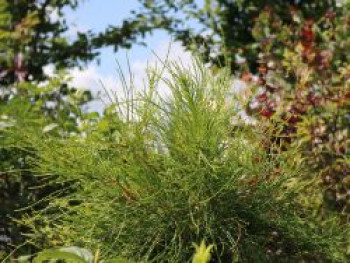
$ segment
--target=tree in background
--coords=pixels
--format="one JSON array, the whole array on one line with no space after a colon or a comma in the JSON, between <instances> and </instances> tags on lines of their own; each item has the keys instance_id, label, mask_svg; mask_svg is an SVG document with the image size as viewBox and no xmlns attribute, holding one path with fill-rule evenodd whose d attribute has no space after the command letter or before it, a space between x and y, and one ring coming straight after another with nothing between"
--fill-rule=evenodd
<instances>
[{"instance_id":1,"label":"tree in background","mask_svg":"<svg viewBox=\"0 0 350 263\"><path fill-rule=\"evenodd\" d=\"M316 180L318 184L323 186L323 201L320 205L336 210L349 217L350 207L350 165L349 161L350 107L349 64L350 60L349 23L349 4L344 4L338 11L330 10L317 20L304 17L300 10L293 8L289 9L290 23L286 24L273 9L267 8L260 14L252 31L257 43L259 52L258 70L259 76L256 82L251 81L249 86L257 92L253 100L249 103L248 111L263 122L269 120L274 124L278 123L282 124L282 129L276 130L276 139L287 149L291 144L302 148L302 154L312 173L310 177ZM249 73L244 77L249 80Z\"/></svg>"},{"instance_id":2,"label":"tree in background","mask_svg":"<svg viewBox=\"0 0 350 263\"><path fill-rule=\"evenodd\" d=\"M121 43L129 45L137 41L148 33L158 29L163 29L170 33L176 40L181 41L186 48L193 50L195 44L195 50L200 52L204 59L211 62L215 65L224 66L226 62L230 61L232 69L240 68L240 59L247 59L249 68L255 73L257 66L257 45L252 32L256 19L262 10L267 7L273 9L284 23L292 22L288 12L292 6L296 8L306 17L311 17L317 20L330 8L335 10L337 0L315 0L311 1L283 0L230 0L205 0L201 6L198 1L192 0L171 1L167 0L139 0L143 8L135 12L132 18L125 20L121 27L111 26L95 38L93 42L97 47L106 46L113 46L117 49Z\"/></svg>"},{"instance_id":3,"label":"tree in background","mask_svg":"<svg viewBox=\"0 0 350 263\"><path fill-rule=\"evenodd\" d=\"M71 67L77 65L79 61L88 61L94 58L96 54L91 49L89 38L90 33L78 33L75 40L69 41L65 35L68 29L66 22L63 16L63 7L77 8L78 0L5 0L0 0L0 85L8 84L12 83L16 80L24 81L29 79L40 80L44 79L43 67L47 65L52 64L59 68Z\"/></svg>"}]
</instances>

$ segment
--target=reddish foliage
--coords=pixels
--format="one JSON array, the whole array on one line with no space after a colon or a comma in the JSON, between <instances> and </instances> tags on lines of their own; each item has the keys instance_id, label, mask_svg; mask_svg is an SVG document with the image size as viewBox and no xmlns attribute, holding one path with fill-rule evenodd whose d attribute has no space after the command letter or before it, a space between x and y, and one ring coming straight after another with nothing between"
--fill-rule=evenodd
<instances>
[{"instance_id":1,"label":"reddish foliage","mask_svg":"<svg viewBox=\"0 0 350 263\"><path fill-rule=\"evenodd\" d=\"M339 19L336 12L332 10L325 13L323 18L318 22L311 19L300 20L292 18L300 17L299 12L294 6L290 10L292 24L282 25L270 7L263 12L269 12L269 22L270 30L266 30L266 16L261 17L262 21L256 20L255 30L260 49L257 86L261 89L254 99L254 107L248 106L247 112L251 114L255 113L258 119L269 120L274 116L274 126L279 118L283 129L274 129L271 142L284 143L286 147L301 138L302 134L309 136L304 139L302 144L305 148L306 158L315 171L320 174L326 187L325 198L331 194L334 198L333 202L340 211L350 210L350 205L344 199L349 199L350 187L348 178L350 174L350 165L342 163L342 157L349 154L350 117L350 93L345 83L349 80L349 69L340 72L340 61L344 65L348 64L346 53L344 48L349 46L345 36L349 31L350 21L349 14L344 14ZM271 77L283 79L284 83L289 83L288 87L279 84L275 81L271 81ZM305 117L313 119L314 125L305 124ZM284 61L286 54L291 54L288 60ZM337 108L336 112L331 111L332 108Z\"/></svg>"}]
</instances>

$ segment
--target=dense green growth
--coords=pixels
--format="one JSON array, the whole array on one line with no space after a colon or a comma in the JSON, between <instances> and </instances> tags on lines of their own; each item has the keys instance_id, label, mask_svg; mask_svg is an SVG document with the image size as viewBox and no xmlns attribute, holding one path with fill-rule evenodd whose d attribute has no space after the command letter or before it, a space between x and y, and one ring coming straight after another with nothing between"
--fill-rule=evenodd
<instances>
[{"instance_id":1,"label":"dense green growth","mask_svg":"<svg viewBox=\"0 0 350 263\"><path fill-rule=\"evenodd\" d=\"M94 57L86 34L78 34L75 39L68 39L65 34L68 29L63 14L63 9L68 7L73 8L77 7L78 1L74 0L48 0L42 1L32 0L28 1L18 0L0 0L0 226L0 250L7 251L25 240L21 234L25 230L20 228L12 221L13 217L18 218L21 214L18 209L28 206L51 193L53 189L49 190L38 187L41 181L33 176L32 172L28 170L28 160L32 153L27 153L22 149L4 148L7 144L14 139L10 136L4 136L3 129L13 126L20 127L26 126L39 131L49 132L58 136L66 136L70 134L79 132L77 125L79 120L83 115L79 105L92 99L90 93L69 88L66 84L67 80L61 76L50 79L48 84L37 82L46 78L43 72L43 67L51 64L57 68L71 67L77 65L79 61L88 61ZM29 80L32 82L22 83Z\"/></svg>"},{"instance_id":2,"label":"dense green growth","mask_svg":"<svg viewBox=\"0 0 350 263\"><path fill-rule=\"evenodd\" d=\"M22 215L22 208L33 205L54 191L55 187L46 188L41 186L45 178L36 178L30 168L30 160L36 156L31 149L15 148L10 146L18 140L13 134L7 132L14 128L19 129L29 129L41 133L49 134L56 137L67 137L80 133L81 129L77 124L85 118L80 106L92 99L90 92L73 89L66 84L67 79L60 75L50 79L47 83L38 84L34 82L17 84L10 87L0 87L0 226L0 234L3 238L0 241L0 250L5 251L10 251L25 240L23 233L26 230L12 220L19 219ZM21 132L20 136L25 136ZM38 207L42 207L41 203Z\"/></svg>"},{"instance_id":3,"label":"dense green growth","mask_svg":"<svg viewBox=\"0 0 350 263\"><path fill-rule=\"evenodd\" d=\"M66 245L76 245L96 250L99 246L104 257L122 256L138 261L142 260L183 262L191 258L193 250L192 242L206 241L214 245L213 260L251 262L278 261L286 257L290 260L326 260L343 262L345 258L344 246L348 241L348 228L340 229L336 218L330 218L320 225L310 209L301 207L295 200L302 184L295 186L294 181L306 171L295 152L281 152L278 145L272 145L269 152L261 143L263 134L255 127L244 126L234 121L238 110L236 100L227 98L232 85L229 70L223 70L214 75L197 61L190 71L176 64L164 65L170 77L166 77L155 71L149 71L149 91L143 94L130 93L126 100L115 103L86 138L57 138L45 135L32 134L19 140L18 145L35 150L34 174L52 176L51 184L61 185L62 190L49 199L48 206L23 219L25 226L31 229L30 242L41 248ZM156 85L163 81L170 92L165 96L159 96Z\"/></svg>"}]
</instances>

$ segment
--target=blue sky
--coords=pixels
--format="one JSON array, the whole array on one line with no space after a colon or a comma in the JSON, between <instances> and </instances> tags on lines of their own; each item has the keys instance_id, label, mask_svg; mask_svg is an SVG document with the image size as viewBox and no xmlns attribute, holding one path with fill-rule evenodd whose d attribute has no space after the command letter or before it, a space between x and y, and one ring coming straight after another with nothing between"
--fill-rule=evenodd
<instances>
[{"instance_id":1,"label":"blue sky","mask_svg":"<svg viewBox=\"0 0 350 263\"><path fill-rule=\"evenodd\" d=\"M77 10L67 10L66 14L68 22L73 30L83 30L90 29L95 32L100 32L107 28L108 25L120 25L124 19L130 16L130 11L140 8L140 5L137 0L84 0ZM132 61L137 60L149 59L150 55L150 50L156 47L158 43L170 40L170 36L166 32L158 30L153 35L146 38L146 41L148 48L138 45L134 45L130 50L120 49L116 54L112 48L106 48L102 49L100 58L101 62L98 66L99 72L106 74L113 73L116 66L116 59L122 64L123 68L126 68L126 63L125 56L127 52L131 62Z\"/></svg>"}]
</instances>

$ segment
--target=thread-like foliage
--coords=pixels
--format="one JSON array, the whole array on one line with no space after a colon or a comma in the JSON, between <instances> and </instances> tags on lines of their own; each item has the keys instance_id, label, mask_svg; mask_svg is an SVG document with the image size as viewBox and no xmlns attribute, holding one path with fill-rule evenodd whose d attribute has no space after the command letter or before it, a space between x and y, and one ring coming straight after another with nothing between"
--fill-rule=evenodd
<instances>
[{"instance_id":1,"label":"thread-like foliage","mask_svg":"<svg viewBox=\"0 0 350 263\"><path fill-rule=\"evenodd\" d=\"M37 160L32 164L37 175L51 176L51 184L62 185L61 191L53 194L47 207L22 221L28 227L32 228L31 241L39 247L48 247L60 245L74 245L96 250L98 243L104 257L122 256L136 261L171 262L186 262L193 254L193 242L198 243L202 240L214 245L211 258L217 262L253 262L310 260L343 261L345 257L338 248L344 237L334 220L327 221L323 227L317 224L309 211L300 207L294 202L295 188L286 186L304 170L300 163L290 152L279 152L277 145L273 151L267 151L261 143L261 135L256 128L231 122L238 110L236 100L227 98L232 88L229 70L222 70L214 75L199 62L195 61L190 69L174 63L164 63L165 76L150 70L148 76L148 89L147 93L129 92L124 101L113 104L86 138L70 138L61 139L33 135L25 144L35 150ZM160 84L169 90L161 97L156 87Z\"/></svg>"}]
</instances>

